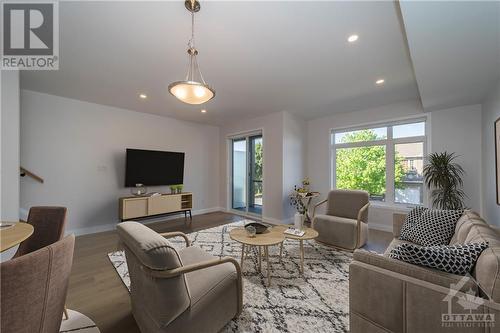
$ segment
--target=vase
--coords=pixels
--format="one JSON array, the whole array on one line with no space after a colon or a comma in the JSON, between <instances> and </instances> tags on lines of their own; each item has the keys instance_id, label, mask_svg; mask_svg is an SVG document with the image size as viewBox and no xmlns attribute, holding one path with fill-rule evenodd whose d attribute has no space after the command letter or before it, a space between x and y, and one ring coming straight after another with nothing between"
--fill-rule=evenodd
<instances>
[{"instance_id":1,"label":"vase","mask_svg":"<svg viewBox=\"0 0 500 333\"><path fill-rule=\"evenodd\" d=\"M134 185L136 186L131 189L131 193L135 196L142 196L146 194L147 192L147 188L142 184L136 184Z\"/></svg>"},{"instance_id":2,"label":"vase","mask_svg":"<svg viewBox=\"0 0 500 333\"><path fill-rule=\"evenodd\" d=\"M302 229L304 224L305 215L297 212L294 217L294 227L297 229Z\"/></svg>"}]
</instances>

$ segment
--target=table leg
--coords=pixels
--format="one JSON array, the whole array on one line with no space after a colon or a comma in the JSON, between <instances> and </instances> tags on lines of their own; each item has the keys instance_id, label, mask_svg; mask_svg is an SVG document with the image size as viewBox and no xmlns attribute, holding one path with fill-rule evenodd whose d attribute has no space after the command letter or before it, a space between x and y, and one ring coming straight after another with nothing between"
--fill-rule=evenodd
<instances>
[{"instance_id":1,"label":"table leg","mask_svg":"<svg viewBox=\"0 0 500 333\"><path fill-rule=\"evenodd\" d=\"M270 263L269 259L268 246L265 246L264 249L267 265L267 272L268 286L272 285L271 284L270 267L271 266Z\"/></svg>"},{"instance_id":2,"label":"table leg","mask_svg":"<svg viewBox=\"0 0 500 333\"><path fill-rule=\"evenodd\" d=\"M302 275L304 272L304 253L303 240L298 241L300 242L300 261Z\"/></svg>"},{"instance_id":3,"label":"table leg","mask_svg":"<svg viewBox=\"0 0 500 333\"><path fill-rule=\"evenodd\" d=\"M242 244L242 248L241 263L241 269L243 269L243 265L245 254L245 244Z\"/></svg>"},{"instance_id":4,"label":"table leg","mask_svg":"<svg viewBox=\"0 0 500 333\"><path fill-rule=\"evenodd\" d=\"M261 258L262 260L261 246L258 246L258 260L259 272L261 272Z\"/></svg>"},{"instance_id":5,"label":"table leg","mask_svg":"<svg viewBox=\"0 0 500 333\"><path fill-rule=\"evenodd\" d=\"M282 243L281 241L280 250L280 261L282 261L283 246L284 240Z\"/></svg>"}]
</instances>

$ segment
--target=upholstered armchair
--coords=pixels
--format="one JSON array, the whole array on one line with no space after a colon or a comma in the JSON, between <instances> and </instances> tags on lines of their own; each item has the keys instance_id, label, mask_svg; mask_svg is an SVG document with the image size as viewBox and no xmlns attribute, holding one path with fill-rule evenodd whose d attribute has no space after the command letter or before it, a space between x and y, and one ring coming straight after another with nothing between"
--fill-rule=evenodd
<instances>
[{"instance_id":1,"label":"upholstered armchair","mask_svg":"<svg viewBox=\"0 0 500 333\"><path fill-rule=\"evenodd\" d=\"M366 191L354 190L333 190L328 193L328 198L315 205L313 211L313 218L312 227L320 234L315 240L321 243L344 250L352 251L363 246L366 243L368 235L368 220L369 196ZM322 215L315 215L317 207L327 203L326 212Z\"/></svg>"},{"instance_id":2,"label":"upholstered armchair","mask_svg":"<svg viewBox=\"0 0 500 333\"><path fill-rule=\"evenodd\" d=\"M117 225L118 234L125 250L130 279L132 313L141 331L150 333L157 332L217 332L231 320L239 315L242 309L242 279L240 266L235 259L228 257L214 257L196 246L191 246L186 235L180 232L176 232L160 234L137 222L124 222ZM187 246L177 251L167 239L175 236L183 237Z\"/></svg>"},{"instance_id":3,"label":"upholstered armchair","mask_svg":"<svg viewBox=\"0 0 500 333\"><path fill-rule=\"evenodd\" d=\"M1 283L0 296L0 315L1 319L0 332L5 333L50 333L59 332L62 319L62 315L65 302L72 264L75 238L73 234L48 246L1 263L0 268L0 279Z\"/></svg>"}]
</instances>

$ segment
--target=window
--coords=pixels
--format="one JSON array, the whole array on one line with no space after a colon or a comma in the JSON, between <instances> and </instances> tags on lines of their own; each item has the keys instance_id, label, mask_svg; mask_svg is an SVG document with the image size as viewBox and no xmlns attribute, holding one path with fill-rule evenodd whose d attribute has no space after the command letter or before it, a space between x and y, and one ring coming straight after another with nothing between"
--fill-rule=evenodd
<instances>
[{"instance_id":1,"label":"window","mask_svg":"<svg viewBox=\"0 0 500 333\"><path fill-rule=\"evenodd\" d=\"M369 192L371 200L389 203L419 205L424 203L423 168L423 159L426 152L426 121L421 119L417 121L402 122L370 127L332 131L331 147L332 151L332 187L342 189L361 189Z\"/></svg>"}]
</instances>

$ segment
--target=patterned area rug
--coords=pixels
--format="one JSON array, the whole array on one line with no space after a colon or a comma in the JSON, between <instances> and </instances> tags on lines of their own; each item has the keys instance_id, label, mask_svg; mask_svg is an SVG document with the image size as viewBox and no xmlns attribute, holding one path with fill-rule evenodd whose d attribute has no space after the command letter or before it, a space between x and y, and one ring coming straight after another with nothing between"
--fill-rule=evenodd
<instances>
[{"instance_id":1,"label":"patterned area rug","mask_svg":"<svg viewBox=\"0 0 500 333\"><path fill-rule=\"evenodd\" d=\"M348 266L352 259L352 254L335 250L311 241L304 242L305 257L304 274L299 274L300 256L298 241L286 240L284 244L283 259L279 261L279 246L269 248L272 282L269 288L266 284L266 263L262 262L262 273L258 272L257 250L253 248L244 263L243 272L244 304L243 311L239 318L227 324L221 332L348 332ZM243 225L244 221L238 222L193 233L188 235L194 246L198 246L216 256L230 256L240 260L241 256L241 244L230 239L229 232L232 228ZM123 251L108 253L109 258L126 286L130 291L130 281ZM180 248L185 244L181 239L173 238L172 242Z\"/></svg>"}]
</instances>

